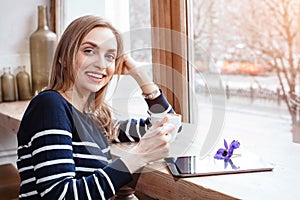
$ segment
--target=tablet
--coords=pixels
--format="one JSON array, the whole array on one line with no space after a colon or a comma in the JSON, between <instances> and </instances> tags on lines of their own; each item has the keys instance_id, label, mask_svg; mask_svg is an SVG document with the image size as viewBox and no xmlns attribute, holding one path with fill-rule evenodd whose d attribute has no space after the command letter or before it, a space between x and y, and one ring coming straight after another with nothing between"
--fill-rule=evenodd
<instances>
[{"instance_id":1,"label":"tablet","mask_svg":"<svg viewBox=\"0 0 300 200\"><path fill-rule=\"evenodd\" d=\"M216 159L211 155L201 159L196 156L189 156L171 157L165 158L165 162L166 162L169 169L173 176L178 177L186 177L201 176L216 175L229 174L253 172L272 171L274 167L271 163L267 162L259 157L253 154L245 153L239 156L232 156L232 158L228 160L220 160Z\"/></svg>"}]
</instances>

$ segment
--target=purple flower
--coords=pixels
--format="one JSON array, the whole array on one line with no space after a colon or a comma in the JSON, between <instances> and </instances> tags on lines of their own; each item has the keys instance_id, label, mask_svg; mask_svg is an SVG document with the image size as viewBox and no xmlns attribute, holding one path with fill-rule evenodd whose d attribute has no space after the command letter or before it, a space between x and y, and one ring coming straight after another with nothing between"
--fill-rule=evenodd
<instances>
[{"instance_id":1,"label":"purple flower","mask_svg":"<svg viewBox=\"0 0 300 200\"><path fill-rule=\"evenodd\" d=\"M241 167L237 167L233 162L231 159L224 159L224 169L226 169L228 165L228 162L230 164L231 168L235 170L240 168Z\"/></svg>"},{"instance_id":2,"label":"purple flower","mask_svg":"<svg viewBox=\"0 0 300 200\"><path fill-rule=\"evenodd\" d=\"M224 145L225 149L223 148L218 149L218 150L215 155L214 158L217 159L227 160L230 159L233 153L234 149L235 149L239 148L240 144L238 141L234 140L233 140L229 146L228 148L228 145L225 139L224 140Z\"/></svg>"}]
</instances>

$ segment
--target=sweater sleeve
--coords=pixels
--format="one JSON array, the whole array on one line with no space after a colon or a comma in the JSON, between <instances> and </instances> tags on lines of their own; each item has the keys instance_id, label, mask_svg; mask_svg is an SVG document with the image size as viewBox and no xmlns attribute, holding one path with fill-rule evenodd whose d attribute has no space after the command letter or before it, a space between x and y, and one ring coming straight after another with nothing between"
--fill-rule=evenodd
<instances>
[{"instance_id":1,"label":"sweater sleeve","mask_svg":"<svg viewBox=\"0 0 300 200\"><path fill-rule=\"evenodd\" d=\"M33 199L37 198L48 199L107 199L115 194L118 189L132 180L131 175L124 163L119 158L113 161L105 164L101 167L96 164L94 169L90 168L86 176L78 176L77 171L81 171L83 167L76 164L76 157L84 158L91 167L95 163L100 163L96 156L91 154L80 152L74 153L74 144L72 132L73 131L71 113L65 106L63 102L53 96L47 95L41 98L36 103L32 103L23 118L18 134L18 141L19 145L18 152L18 159L17 163L21 179L20 199ZM28 134L31 136L27 142ZM36 126L30 128L33 124Z\"/></svg>"},{"instance_id":2,"label":"sweater sleeve","mask_svg":"<svg viewBox=\"0 0 300 200\"><path fill-rule=\"evenodd\" d=\"M147 99L145 100L148 106L148 112L149 116L145 119L141 118L142 119L131 119L119 121L117 121L117 125L119 128L119 133L118 138L117 138L112 142L135 142L140 140L140 139L146 132L151 126L150 118L151 114L156 113L175 113L175 112L161 91L161 95L156 98L152 100Z\"/></svg>"}]
</instances>

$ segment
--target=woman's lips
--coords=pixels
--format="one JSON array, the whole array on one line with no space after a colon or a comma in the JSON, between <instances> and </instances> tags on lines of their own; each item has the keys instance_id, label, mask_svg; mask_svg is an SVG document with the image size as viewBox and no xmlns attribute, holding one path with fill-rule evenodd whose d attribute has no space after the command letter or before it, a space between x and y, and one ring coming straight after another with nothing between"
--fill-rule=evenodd
<instances>
[{"instance_id":1,"label":"woman's lips","mask_svg":"<svg viewBox=\"0 0 300 200\"><path fill-rule=\"evenodd\" d=\"M101 82L102 80L106 75L97 73L89 72L86 73L88 77L92 80L97 82Z\"/></svg>"}]
</instances>

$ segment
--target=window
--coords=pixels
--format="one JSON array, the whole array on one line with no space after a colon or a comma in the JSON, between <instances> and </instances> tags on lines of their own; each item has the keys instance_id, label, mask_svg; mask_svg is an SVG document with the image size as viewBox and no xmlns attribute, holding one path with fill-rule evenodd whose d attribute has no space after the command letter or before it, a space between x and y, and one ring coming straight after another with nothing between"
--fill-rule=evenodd
<instances>
[{"instance_id":1,"label":"window","mask_svg":"<svg viewBox=\"0 0 300 200\"><path fill-rule=\"evenodd\" d=\"M299 15L299 10L292 8L299 7L299 1L290 0L284 1L261 0L243 1L234 0L230 1L190 0L189 14L192 26L187 30L192 30L192 39L197 45L192 48L194 66L190 72L194 75L191 80L194 84L195 91L201 114L213 113L211 107L216 105L211 101L213 95L209 92L214 90L219 97L219 89L221 89L225 98L224 109L226 116L223 133L234 130L267 131L265 127L271 128L274 136L284 132L292 134L294 142L300 142L299 137L296 133L300 131L300 94L300 68L298 43L300 38L298 31L300 19L293 17ZM219 75L221 82L215 81L215 85L207 86L206 75L215 71ZM215 121L211 118L211 122L215 125ZM207 119L202 117L202 121ZM219 83L223 85L218 87Z\"/></svg>"},{"instance_id":2,"label":"window","mask_svg":"<svg viewBox=\"0 0 300 200\"><path fill-rule=\"evenodd\" d=\"M172 1L151 1L152 21L152 26L159 29L153 36L154 45L153 56L153 63L158 63L166 67L154 71L154 79L157 78L156 82L161 83L162 86L165 86L165 92L169 101L174 106L175 110L183 115L183 121L189 122L195 126L195 133L189 133L190 139L198 144L202 143L202 148L201 155L206 154L214 145L217 140L222 129L225 111L218 109L220 105L224 108L224 93L222 89L221 80L215 70L210 70L210 73L202 73L203 80L209 87L210 113L206 112L200 120L200 112L199 98L195 93L195 80L200 80L196 78L195 67L195 58L200 62L207 67L212 68L212 63L206 51L193 40L192 33L192 24L188 16L190 15L189 10L193 6L190 1L178 0ZM208 125L201 130L202 134L200 134L200 125Z\"/></svg>"},{"instance_id":3,"label":"window","mask_svg":"<svg viewBox=\"0 0 300 200\"><path fill-rule=\"evenodd\" d=\"M300 90L299 59L299 35L297 31L300 23L298 19L291 16L299 16L297 9L290 10L286 21L282 21L282 27L276 26L276 18L268 7L288 9L299 6L299 1L289 0L284 4L276 6L279 2L272 4L271 0L232 1L196 0L124 0L122 8L113 1L102 1L106 10L101 12L117 22L122 22L120 26L126 26L130 40L129 49L133 49L131 53L136 59L146 62L153 61L153 79L160 85L169 101L178 113L183 114L183 121L192 123L209 124L208 130L215 132L220 132L226 115L233 111L238 111L240 117L258 116L265 115L269 117L280 116L281 123L289 124L291 121L299 124L299 94ZM292 46L281 37L282 30L294 37ZM128 14L121 20L117 20L112 15L123 10ZM294 61L290 62L287 52L292 52ZM227 123L236 124L230 117L226 117ZM287 66L294 66L293 70L286 73ZM139 33L142 28L145 34L141 37ZM215 120L219 120L219 125L215 127ZM293 22L288 27L285 23ZM272 54L277 55L270 60ZM294 78L287 81L286 77ZM124 19L129 19L125 24Z\"/></svg>"},{"instance_id":4,"label":"window","mask_svg":"<svg viewBox=\"0 0 300 200\"><path fill-rule=\"evenodd\" d=\"M173 73L178 72L183 79L177 79L174 75L170 78L170 74L163 70L154 71L154 79L167 86L166 93L169 101L175 106L176 111L183 113L185 121L204 126L207 133L202 139L211 141L207 147L212 146L221 133L235 129L250 129L265 130L265 123L270 123L269 127L277 127L278 132L292 132L295 140L300 141L295 133L300 130L300 110L299 106L300 92L299 47L299 32L297 28L300 24L299 18L292 17L299 15L299 10L292 8L299 7L299 1L290 0L282 2L275 2L270 0L258 1L260 0L245 1L177 0L167 1L152 0L151 4L152 18L152 26L167 29L172 31L163 31L154 36L159 43L159 50L154 49L153 56L153 61L170 67ZM284 17L280 9L286 9L288 12ZM182 37L176 37L176 33L180 33ZM173 48L168 52L169 46ZM293 41L292 45L287 41Z\"/></svg>"}]
</instances>

